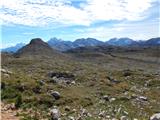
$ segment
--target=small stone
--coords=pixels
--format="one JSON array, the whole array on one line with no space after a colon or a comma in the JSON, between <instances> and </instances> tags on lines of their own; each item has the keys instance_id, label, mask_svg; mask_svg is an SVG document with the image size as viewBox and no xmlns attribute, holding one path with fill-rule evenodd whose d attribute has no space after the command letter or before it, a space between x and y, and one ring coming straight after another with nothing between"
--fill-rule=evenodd
<instances>
[{"instance_id":1,"label":"small stone","mask_svg":"<svg viewBox=\"0 0 160 120\"><path fill-rule=\"evenodd\" d=\"M111 102L116 100L116 98L111 98L109 101Z\"/></svg>"},{"instance_id":2,"label":"small stone","mask_svg":"<svg viewBox=\"0 0 160 120\"><path fill-rule=\"evenodd\" d=\"M105 101L109 101L109 96L108 95L104 95L103 98Z\"/></svg>"},{"instance_id":3,"label":"small stone","mask_svg":"<svg viewBox=\"0 0 160 120\"><path fill-rule=\"evenodd\" d=\"M77 83L74 81L72 81L71 84L74 85Z\"/></svg>"},{"instance_id":4,"label":"small stone","mask_svg":"<svg viewBox=\"0 0 160 120\"><path fill-rule=\"evenodd\" d=\"M133 118L133 120L139 120L137 118Z\"/></svg>"},{"instance_id":5,"label":"small stone","mask_svg":"<svg viewBox=\"0 0 160 120\"><path fill-rule=\"evenodd\" d=\"M74 120L76 119L72 116L67 117L70 119L68 120Z\"/></svg>"},{"instance_id":6,"label":"small stone","mask_svg":"<svg viewBox=\"0 0 160 120\"><path fill-rule=\"evenodd\" d=\"M141 96L139 96L139 100L140 99L144 101L147 101L147 97Z\"/></svg>"},{"instance_id":7,"label":"small stone","mask_svg":"<svg viewBox=\"0 0 160 120\"><path fill-rule=\"evenodd\" d=\"M44 80L40 80L39 83L40 85L44 85L45 83L45 81Z\"/></svg>"},{"instance_id":8,"label":"small stone","mask_svg":"<svg viewBox=\"0 0 160 120\"><path fill-rule=\"evenodd\" d=\"M111 119L113 120L117 120L119 119L113 118Z\"/></svg>"},{"instance_id":9,"label":"small stone","mask_svg":"<svg viewBox=\"0 0 160 120\"><path fill-rule=\"evenodd\" d=\"M81 109L81 115L83 116L87 116L88 114L87 110L85 109Z\"/></svg>"},{"instance_id":10,"label":"small stone","mask_svg":"<svg viewBox=\"0 0 160 120\"><path fill-rule=\"evenodd\" d=\"M107 119L111 118L111 116L107 115L106 117Z\"/></svg>"},{"instance_id":11,"label":"small stone","mask_svg":"<svg viewBox=\"0 0 160 120\"><path fill-rule=\"evenodd\" d=\"M128 120L126 116L121 116L120 120Z\"/></svg>"},{"instance_id":12,"label":"small stone","mask_svg":"<svg viewBox=\"0 0 160 120\"><path fill-rule=\"evenodd\" d=\"M77 110L75 109L73 109L72 112L77 112Z\"/></svg>"},{"instance_id":13,"label":"small stone","mask_svg":"<svg viewBox=\"0 0 160 120\"><path fill-rule=\"evenodd\" d=\"M99 114L99 117L104 117L105 115L105 111L101 111Z\"/></svg>"},{"instance_id":14,"label":"small stone","mask_svg":"<svg viewBox=\"0 0 160 120\"><path fill-rule=\"evenodd\" d=\"M92 114L90 113L87 114L88 117L92 117Z\"/></svg>"},{"instance_id":15,"label":"small stone","mask_svg":"<svg viewBox=\"0 0 160 120\"><path fill-rule=\"evenodd\" d=\"M126 111L123 112L125 113L123 114L128 115L128 112Z\"/></svg>"}]
</instances>

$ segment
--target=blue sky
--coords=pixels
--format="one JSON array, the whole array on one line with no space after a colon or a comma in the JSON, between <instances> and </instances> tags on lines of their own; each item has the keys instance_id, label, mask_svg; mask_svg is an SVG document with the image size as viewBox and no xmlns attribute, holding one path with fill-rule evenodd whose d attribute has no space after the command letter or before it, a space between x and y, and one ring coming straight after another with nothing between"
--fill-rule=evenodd
<instances>
[{"instance_id":1,"label":"blue sky","mask_svg":"<svg viewBox=\"0 0 160 120\"><path fill-rule=\"evenodd\" d=\"M0 13L1 19L1 38L2 43L1 48L3 48L14 45L18 43L27 43L33 38L39 37L46 41L53 37L62 38L60 39L73 41L78 38L83 38L92 37L104 41L106 41L114 37L129 37L136 40L145 40L154 37L160 37L159 25L160 21L159 12L160 3L156 0L7 0L9 1L2 0L1 3Z\"/></svg>"}]
</instances>

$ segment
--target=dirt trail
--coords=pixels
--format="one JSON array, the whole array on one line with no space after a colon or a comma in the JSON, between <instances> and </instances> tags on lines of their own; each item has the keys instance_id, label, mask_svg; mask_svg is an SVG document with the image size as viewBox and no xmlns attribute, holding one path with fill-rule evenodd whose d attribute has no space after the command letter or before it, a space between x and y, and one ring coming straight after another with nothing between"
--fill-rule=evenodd
<instances>
[{"instance_id":1,"label":"dirt trail","mask_svg":"<svg viewBox=\"0 0 160 120\"><path fill-rule=\"evenodd\" d=\"M17 111L13 109L13 105L11 104L9 104L5 105L4 103L0 103L1 105L1 120L20 120L16 115Z\"/></svg>"}]
</instances>

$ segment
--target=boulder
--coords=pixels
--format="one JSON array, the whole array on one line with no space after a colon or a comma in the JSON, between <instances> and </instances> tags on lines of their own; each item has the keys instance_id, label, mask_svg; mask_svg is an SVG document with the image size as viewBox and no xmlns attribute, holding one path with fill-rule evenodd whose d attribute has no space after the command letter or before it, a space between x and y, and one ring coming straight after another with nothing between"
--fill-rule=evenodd
<instances>
[{"instance_id":1,"label":"boulder","mask_svg":"<svg viewBox=\"0 0 160 120\"><path fill-rule=\"evenodd\" d=\"M150 117L150 120L160 120L160 113L157 113L153 115Z\"/></svg>"},{"instance_id":2,"label":"boulder","mask_svg":"<svg viewBox=\"0 0 160 120\"><path fill-rule=\"evenodd\" d=\"M51 115L51 119L54 120L60 120L60 111L59 110L55 105L54 108L50 111Z\"/></svg>"},{"instance_id":3,"label":"boulder","mask_svg":"<svg viewBox=\"0 0 160 120\"><path fill-rule=\"evenodd\" d=\"M12 72L5 69L1 69L1 72L7 74L12 74Z\"/></svg>"},{"instance_id":4,"label":"boulder","mask_svg":"<svg viewBox=\"0 0 160 120\"><path fill-rule=\"evenodd\" d=\"M60 99L60 93L56 91L54 91L50 94L57 100Z\"/></svg>"}]
</instances>

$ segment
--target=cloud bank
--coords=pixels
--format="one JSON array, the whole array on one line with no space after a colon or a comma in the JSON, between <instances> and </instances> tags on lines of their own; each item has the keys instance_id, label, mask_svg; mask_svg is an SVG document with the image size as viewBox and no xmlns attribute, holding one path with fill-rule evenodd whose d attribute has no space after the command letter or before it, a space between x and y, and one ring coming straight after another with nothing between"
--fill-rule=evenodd
<instances>
[{"instance_id":1,"label":"cloud bank","mask_svg":"<svg viewBox=\"0 0 160 120\"><path fill-rule=\"evenodd\" d=\"M101 21L107 21L114 20L121 21L119 20L136 21L143 20L143 19L148 17L150 15L145 12L153 5L153 3L157 0L81 0L80 2L76 3L76 1L72 0L7 0L9 1L4 0L2 1L1 2L1 10L0 14L2 22L2 24L18 24L22 25L39 27L48 26L56 26L61 25L65 26L80 25L89 26L94 23Z\"/></svg>"}]
</instances>

